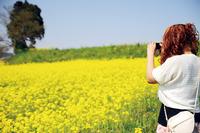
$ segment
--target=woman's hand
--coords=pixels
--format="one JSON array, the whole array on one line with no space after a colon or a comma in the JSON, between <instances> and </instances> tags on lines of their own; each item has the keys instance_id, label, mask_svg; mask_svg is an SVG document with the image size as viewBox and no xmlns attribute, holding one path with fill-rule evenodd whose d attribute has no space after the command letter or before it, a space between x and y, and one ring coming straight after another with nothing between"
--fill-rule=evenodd
<instances>
[{"instance_id":1,"label":"woman's hand","mask_svg":"<svg viewBox=\"0 0 200 133\"><path fill-rule=\"evenodd\" d=\"M156 43L155 42L152 42L148 44L147 47L147 54L155 55L153 54L155 53Z\"/></svg>"}]
</instances>

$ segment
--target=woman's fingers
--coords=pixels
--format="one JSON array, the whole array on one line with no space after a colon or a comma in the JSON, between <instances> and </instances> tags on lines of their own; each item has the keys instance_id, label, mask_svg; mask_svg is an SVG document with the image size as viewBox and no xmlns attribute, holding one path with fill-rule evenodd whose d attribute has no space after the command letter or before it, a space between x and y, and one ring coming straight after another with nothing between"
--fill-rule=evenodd
<instances>
[{"instance_id":1,"label":"woman's fingers","mask_svg":"<svg viewBox=\"0 0 200 133\"><path fill-rule=\"evenodd\" d=\"M153 52L154 53L156 47L156 43L154 42L150 42L152 43L149 43L147 47L149 52Z\"/></svg>"},{"instance_id":2,"label":"woman's fingers","mask_svg":"<svg viewBox=\"0 0 200 133\"><path fill-rule=\"evenodd\" d=\"M168 128L159 124L157 126L156 133L168 133L167 129Z\"/></svg>"}]
</instances>

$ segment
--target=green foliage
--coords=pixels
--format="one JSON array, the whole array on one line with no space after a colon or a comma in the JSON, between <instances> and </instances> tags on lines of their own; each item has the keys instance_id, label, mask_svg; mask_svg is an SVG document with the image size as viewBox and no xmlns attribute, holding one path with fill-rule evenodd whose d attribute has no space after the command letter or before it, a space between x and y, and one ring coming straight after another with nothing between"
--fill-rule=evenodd
<instances>
[{"instance_id":1,"label":"green foliage","mask_svg":"<svg viewBox=\"0 0 200 133\"><path fill-rule=\"evenodd\" d=\"M59 50L60 49L30 49L27 51L19 51L17 55L7 60L7 63L12 64L26 63L33 62L51 62L68 60L79 59L104 59L123 58L127 58L142 57L146 57L146 45L142 44L135 45L131 44L126 44L122 45L114 45L98 47L89 47L75 48Z\"/></svg>"},{"instance_id":2,"label":"green foliage","mask_svg":"<svg viewBox=\"0 0 200 133\"><path fill-rule=\"evenodd\" d=\"M41 13L41 9L36 5L31 4L26 1L24 3L20 1L18 1L14 4L13 9L10 14L10 23L8 23L7 27L9 38L11 38L13 46L14 46L15 50L17 49L21 49L26 50L26 49L35 47L36 39L42 39L44 35L44 29L43 20L40 14ZM27 42L30 42L30 44L28 47Z\"/></svg>"},{"instance_id":3,"label":"green foliage","mask_svg":"<svg viewBox=\"0 0 200 133\"><path fill-rule=\"evenodd\" d=\"M147 45L145 44L141 44L137 43L139 44L129 44L113 45L97 47L91 47L73 48L60 50L58 49L29 49L28 51L18 50L16 55L6 60L7 63L12 64L16 64L34 62L50 62L61 61L79 59L104 59L123 58L129 58L142 57L146 57L147 55ZM200 56L200 46L199 44L199 48L197 56Z\"/></svg>"}]
</instances>

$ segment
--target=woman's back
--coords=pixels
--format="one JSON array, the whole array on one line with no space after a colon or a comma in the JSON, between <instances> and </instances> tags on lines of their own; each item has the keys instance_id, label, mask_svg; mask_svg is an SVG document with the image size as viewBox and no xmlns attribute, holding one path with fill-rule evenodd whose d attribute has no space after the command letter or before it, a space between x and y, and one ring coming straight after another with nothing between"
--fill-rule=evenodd
<instances>
[{"instance_id":1,"label":"woman's back","mask_svg":"<svg viewBox=\"0 0 200 133\"><path fill-rule=\"evenodd\" d=\"M200 58L197 56L193 54L182 54L180 55L176 55L169 58L160 66L156 68L153 69L152 74L154 78L158 80L159 84L158 96L160 101L164 103L167 106L173 108L193 110L194 109L195 99L197 87L197 82L199 81L200 71ZM200 112L200 108L198 107L196 111L196 112Z\"/></svg>"}]
</instances>

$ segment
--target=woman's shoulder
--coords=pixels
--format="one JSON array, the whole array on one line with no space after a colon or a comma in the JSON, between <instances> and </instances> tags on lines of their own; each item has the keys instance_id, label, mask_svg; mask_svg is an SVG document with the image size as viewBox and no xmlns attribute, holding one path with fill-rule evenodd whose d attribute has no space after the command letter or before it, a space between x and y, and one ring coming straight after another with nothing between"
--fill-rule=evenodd
<instances>
[{"instance_id":1,"label":"woman's shoulder","mask_svg":"<svg viewBox=\"0 0 200 133\"><path fill-rule=\"evenodd\" d=\"M180 66L182 64L192 64L190 63L195 64L200 66L200 57L196 56L198 55L192 54L182 54L180 55L174 55L166 59L166 61L164 62L167 66L167 64L169 65L173 65L174 67L176 66Z\"/></svg>"},{"instance_id":2,"label":"woman's shoulder","mask_svg":"<svg viewBox=\"0 0 200 133\"><path fill-rule=\"evenodd\" d=\"M182 54L180 55L174 55L168 58L167 59L167 60L176 61L180 60L180 59L184 60L188 60L188 58L189 58L193 59L192 58L197 60L195 61L200 61L200 57L194 54Z\"/></svg>"},{"instance_id":3,"label":"woman's shoulder","mask_svg":"<svg viewBox=\"0 0 200 133\"><path fill-rule=\"evenodd\" d=\"M180 55L174 55L172 56L167 58L165 62L167 63L172 62L176 63L173 61L178 61L178 60L180 57Z\"/></svg>"}]
</instances>

